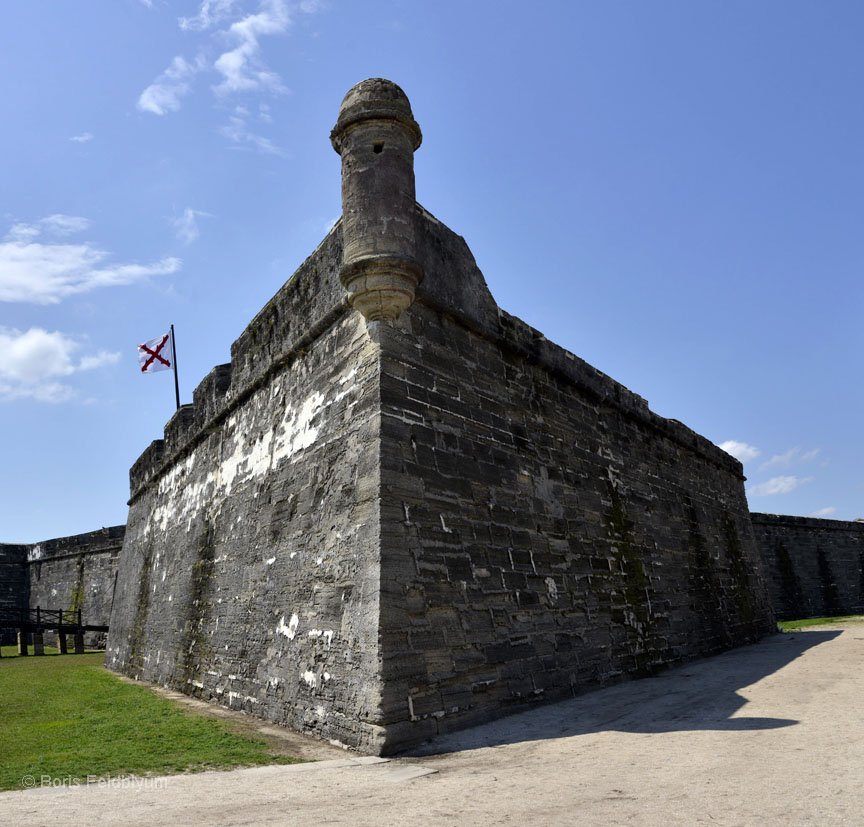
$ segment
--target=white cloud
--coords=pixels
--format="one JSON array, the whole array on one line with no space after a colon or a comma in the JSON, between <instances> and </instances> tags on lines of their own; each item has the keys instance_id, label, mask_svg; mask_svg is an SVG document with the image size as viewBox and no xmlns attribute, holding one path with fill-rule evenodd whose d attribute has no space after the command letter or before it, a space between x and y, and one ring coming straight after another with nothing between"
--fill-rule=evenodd
<instances>
[{"instance_id":1,"label":"white cloud","mask_svg":"<svg viewBox=\"0 0 864 827\"><path fill-rule=\"evenodd\" d=\"M44 233L55 236L65 236L85 230L89 227L90 223L88 219L81 217L55 214L39 220L35 224L19 223L13 224L7 234L5 241L24 242L31 241Z\"/></svg>"},{"instance_id":2,"label":"white cloud","mask_svg":"<svg viewBox=\"0 0 864 827\"><path fill-rule=\"evenodd\" d=\"M180 98L187 94L191 88L191 80L197 72L203 68L202 62L189 63L181 56L177 56L172 61L168 68L149 86L141 93L137 105L140 110L159 115L163 115L170 111L177 111L180 107Z\"/></svg>"},{"instance_id":3,"label":"white cloud","mask_svg":"<svg viewBox=\"0 0 864 827\"><path fill-rule=\"evenodd\" d=\"M34 239L41 234L41 228L37 225L31 225L24 223L17 223L12 225L5 238L5 242L25 243Z\"/></svg>"},{"instance_id":4,"label":"white cloud","mask_svg":"<svg viewBox=\"0 0 864 827\"><path fill-rule=\"evenodd\" d=\"M200 232L197 222L197 217L210 217L209 213L192 209L187 207L181 216L173 219L172 222L177 238L185 244L189 244L198 239Z\"/></svg>"},{"instance_id":5,"label":"white cloud","mask_svg":"<svg viewBox=\"0 0 864 827\"><path fill-rule=\"evenodd\" d=\"M784 453L773 456L761 465L759 470L764 470L770 468L785 468L797 463L806 462L811 461L817 457L820 452L818 448L802 453L800 447L793 447Z\"/></svg>"},{"instance_id":6,"label":"white cloud","mask_svg":"<svg viewBox=\"0 0 864 827\"><path fill-rule=\"evenodd\" d=\"M733 440L729 440L720 444L719 447L743 463L751 460L760 455L761 451L757 448L746 443Z\"/></svg>"},{"instance_id":7,"label":"white cloud","mask_svg":"<svg viewBox=\"0 0 864 827\"><path fill-rule=\"evenodd\" d=\"M85 229L90 225L86 219L72 216L53 215L33 224L20 223L13 225L4 241L0 243L0 302L29 302L39 304L55 304L67 296L82 293L99 287L130 284L150 276L174 273L180 269L182 262L176 258L167 258L146 265L134 264L107 265L109 253L94 246L90 242L66 243L35 241L42 235L65 236Z\"/></svg>"},{"instance_id":8,"label":"white cloud","mask_svg":"<svg viewBox=\"0 0 864 827\"><path fill-rule=\"evenodd\" d=\"M286 91L277 74L266 69L259 59L260 45L259 36L283 33L291 23L285 0L261 0L259 11L231 24L226 35L237 43L234 48L221 54L214 63L214 67L224 78L214 89L219 93L243 92L260 89L276 92Z\"/></svg>"},{"instance_id":9,"label":"white cloud","mask_svg":"<svg viewBox=\"0 0 864 827\"><path fill-rule=\"evenodd\" d=\"M236 0L202 0L199 9L198 14L193 17L178 19L179 27L184 30L203 31L219 23L228 16L236 4Z\"/></svg>"},{"instance_id":10,"label":"white cloud","mask_svg":"<svg viewBox=\"0 0 864 827\"><path fill-rule=\"evenodd\" d=\"M774 455L760 466L760 470L767 469L773 467L787 467L792 464L794 457L798 454L800 449L796 448L793 448L782 454Z\"/></svg>"},{"instance_id":11,"label":"white cloud","mask_svg":"<svg viewBox=\"0 0 864 827\"><path fill-rule=\"evenodd\" d=\"M39 227L44 231L57 236L66 236L83 231L89 228L90 224L89 220L83 217L60 214L54 214L42 219L38 223Z\"/></svg>"},{"instance_id":12,"label":"white cloud","mask_svg":"<svg viewBox=\"0 0 864 827\"><path fill-rule=\"evenodd\" d=\"M747 489L747 493L756 496L766 496L790 493L798 487L813 480L813 477L800 478L791 474L790 476L780 476L774 477L765 482L752 486Z\"/></svg>"},{"instance_id":13,"label":"white cloud","mask_svg":"<svg viewBox=\"0 0 864 827\"><path fill-rule=\"evenodd\" d=\"M0 352L4 353L0 364L0 398L10 399L27 398L48 402L68 401L76 396L74 388L57 381L61 377L115 363L119 360L121 354L102 351L86 354L77 361L74 357L85 345L58 331L50 332L40 328L31 328L25 332L8 328L0 328Z\"/></svg>"},{"instance_id":14,"label":"white cloud","mask_svg":"<svg viewBox=\"0 0 864 827\"><path fill-rule=\"evenodd\" d=\"M262 153L285 157L288 153L285 149L275 144L268 138L255 134L248 128L244 119L236 116L231 116L229 124L219 128L219 133L240 145L250 145Z\"/></svg>"},{"instance_id":15,"label":"white cloud","mask_svg":"<svg viewBox=\"0 0 864 827\"><path fill-rule=\"evenodd\" d=\"M837 511L836 507L830 506L818 510L811 513L809 516L819 518L825 517L829 516Z\"/></svg>"},{"instance_id":16,"label":"white cloud","mask_svg":"<svg viewBox=\"0 0 864 827\"><path fill-rule=\"evenodd\" d=\"M152 8L152 0L139 0L142 4L143 5L149 8Z\"/></svg>"},{"instance_id":17,"label":"white cloud","mask_svg":"<svg viewBox=\"0 0 864 827\"><path fill-rule=\"evenodd\" d=\"M94 137L92 133L88 132L81 133L83 134L70 137L68 140L73 142L84 143L91 141Z\"/></svg>"},{"instance_id":18,"label":"white cloud","mask_svg":"<svg viewBox=\"0 0 864 827\"><path fill-rule=\"evenodd\" d=\"M218 57L211 63L201 55L192 64L181 56L175 57L169 67L139 96L138 109L160 115L179 110L182 97L190 93L193 75L206 69L213 69L222 79L211 88L219 95L255 92L283 93L287 91L279 75L267 67L261 57L261 37L284 34L293 23L288 0L258 0L257 11L248 13L242 10L240 0L199 0L196 15L178 18L179 28L192 33L205 33L210 43L219 43ZM299 0L290 4L292 11L308 14L319 12L327 6L319 0ZM270 111L261 107L260 119L267 123L271 118ZM271 146L262 150L272 152Z\"/></svg>"}]
</instances>

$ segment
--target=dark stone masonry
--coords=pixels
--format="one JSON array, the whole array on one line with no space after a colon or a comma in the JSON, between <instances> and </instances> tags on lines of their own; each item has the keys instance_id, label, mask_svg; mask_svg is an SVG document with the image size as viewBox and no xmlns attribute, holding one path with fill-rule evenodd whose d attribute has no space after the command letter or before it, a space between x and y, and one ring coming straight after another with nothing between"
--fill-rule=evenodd
<instances>
[{"instance_id":1,"label":"dark stone masonry","mask_svg":"<svg viewBox=\"0 0 864 827\"><path fill-rule=\"evenodd\" d=\"M122 547L125 527L121 525L33 544L0 544L0 608L21 609L81 610L84 622L90 625L107 626L110 620L118 559ZM87 632L84 637L87 648L105 648L106 636L105 632ZM15 642L15 629L4 629L1 642L8 644ZM45 645L56 645L56 632L46 632Z\"/></svg>"},{"instance_id":2,"label":"dark stone masonry","mask_svg":"<svg viewBox=\"0 0 864 827\"><path fill-rule=\"evenodd\" d=\"M15 610L29 606L29 575L27 561L27 556L30 546L25 544L0 543L0 612L6 609ZM16 632L13 628L5 629L0 628L0 645L12 645L16 640Z\"/></svg>"},{"instance_id":3,"label":"dark stone masonry","mask_svg":"<svg viewBox=\"0 0 864 827\"><path fill-rule=\"evenodd\" d=\"M776 616L781 620L814 617L835 616L864 613L864 523L781 515L753 513L751 517L757 542L766 572L769 592Z\"/></svg>"},{"instance_id":4,"label":"dark stone masonry","mask_svg":"<svg viewBox=\"0 0 864 827\"><path fill-rule=\"evenodd\" d=\"M655 415L645 401L497 307L465 242L414 202L413 155L422 137L403 92L388 80L359 83L345 98L331 141L342 157L343 218L233 344L230 364L215 368L132 469L129 521L119 568L106 664L112 668L373 753L391 753L443 732L759 639L774 627L745 497L739 462L681 424Z\"/></svg>"}]
</instances>

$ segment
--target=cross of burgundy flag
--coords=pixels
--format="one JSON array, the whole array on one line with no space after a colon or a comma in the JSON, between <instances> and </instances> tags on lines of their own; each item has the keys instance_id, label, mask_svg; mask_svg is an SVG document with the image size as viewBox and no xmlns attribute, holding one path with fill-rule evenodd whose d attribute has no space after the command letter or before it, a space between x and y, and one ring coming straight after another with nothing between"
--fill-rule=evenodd
<instances>
[{"instance_id":1,"label":"cross of burgundy flag","mask_svg":"<svg viewBox=\"0 0 864 827\"><path fill-rule=\"evenodd\" d=\"M168 333L152 339L138 345L138 356L141 373L150 373L173 369L174 375L176 409L180 410L179 382L178 378L176 354L176 342L174 332L174 325L172 324Z\"/></svg>"},{"instance_id":2,"label":"cross of burgundy flag","mask_svg":"<svg viewBox=\"0 0 864 827\"><path fill-rule=\"evenodd\" d=\"M173 366L173 351L170 332L138 345L138 356L141 373L151 373L164 370L170 370Z\"/></svg>"}]
</instances>

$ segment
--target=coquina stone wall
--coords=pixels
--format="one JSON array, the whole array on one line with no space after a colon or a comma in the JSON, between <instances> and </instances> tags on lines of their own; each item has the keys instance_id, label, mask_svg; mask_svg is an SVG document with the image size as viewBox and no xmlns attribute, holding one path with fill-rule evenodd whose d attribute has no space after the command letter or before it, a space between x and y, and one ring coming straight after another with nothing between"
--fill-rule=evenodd
<instances>
[{"instance_id":1,"label":"coquina stone wall","mask_svg":"<svg viewBox=\"0 0 864 827\"><path fill-rule=\"evenodd\" d=\"M780 620L864 613L864 523L769 514L753 513L751 517L757 542L763 561L774 611Z\"/></svg>"},{"instance_id":2,"label":"coquina stone wall","mask_svg":"<svg viewBox=\"0 0 864 827\"><path fill-rule=\"evenodd\" d=\"M343 218L233 345L230 364L215 368L132 469L129 520L120 564L106 660L107 666L374 753L397 752L432 735L752 641L773 629L773 619L746 502L740 463L684 426L651 413L645 401L497 307L465 242L414 201L413 153L422 139L404 92L389 81L371 78L348 91L331 138L342 159Z\"/></svg>"},{"instance_id":3,"label":"coquina stone wall","mask_svg":"<svg viewBox=\"0 0 864 827\"><path fill-rule=\"evenodd\" d=\"M418 221L426 276L414 303L381 340L382 560L382 636L385 720L394 748L446 730L472 724L537 701L556 698L755 640L772 630L772 616L749 519L739 462L679 423L651 413L645 401L496 306L464 242L425 213Z\"/></svg>"},{"instance_id":4,"label":"coquina stone wall","mask_svg":"<svg viewBox=\"0 0 864 827\"><path fill-rule=\"evenodd\" d=\"M215 369L194 392L194 405L183 407L167 426L164 440L153 444L131 471L132 496L106 662L112 668L372 752L380 750L379 589L379 417L378 350L360 316L349 309L337 275L342 252L339 225L234 343L231 364Z\"/></svg>"},{"instance_id":5,"label":"coquina stone wall","mask_svg":"<svg viewBox=\"0 0 864 827\"><path fill-rule=\"evenodd\" d=\"M111 667L372 752L395 751L436 733L758 639L773 623L745 502L740 463L682 425L653 415L643 400L496 307L464 241L418 207L418 246L427 274L413 306L395 323L366 323L345 302L337 281L342 228L339 224L232 347L232 363L213 372L131 472L132 498L105 664Z\"/></svg>"},{"instance_id":6,"label":"coquina stone wall","mask_svg":"<svg viewBox=\"0 0 864 827\"><path fill-rule=\"evenodd\" d=\"M34 610L37 606L50 609L81 610L82 621L87 625L108 626L110 618L116 579L118 558L122 547L125 527L121 525L101 529L83 534L49 540L32 545L28 551L29 589L29 607ZM89 648L105 648L107 636L106 632L86 632L84 645ZM56 633L46 632L45 645L56 645Z\"/></svg>"},{"instance_id":7,"label":"coquina stone wall","mask_svg":"<svg viewBox=\"0 0 864 827\"><path fill-rule=\"evenodd\" d=\"M109 622L119 554L122 546L125 527L121 525L32 544L0 544L0 608L12 608L81 610L83 622L88 625L107 626ZM103 632L87 632L84 644L89 648L104 648L107 635ZM3 643L15 642L16 631L3 630ZM45 645L56 645L56 633L46 632Z\"/></svg>"}]
</instances>

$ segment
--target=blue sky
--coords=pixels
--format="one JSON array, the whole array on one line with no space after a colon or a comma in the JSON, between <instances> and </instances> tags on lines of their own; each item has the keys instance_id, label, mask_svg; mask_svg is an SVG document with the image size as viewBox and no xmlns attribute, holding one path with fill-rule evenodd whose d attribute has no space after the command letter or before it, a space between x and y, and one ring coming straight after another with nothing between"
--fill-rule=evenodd
<instances>
[{"instance_id":1,"label":"blue sky","mask_svg":"<svg viewBox=\"0 0 864 827\"><path fill-rule=\"evenodd\" d=\"M4 104L0 246L0 428L3 434L0 541L35 541L125 522L129 467L174 413L171 374L140 375L134 346L176 325L182 401L214 365L228 361L230 344L311 251L340 213L339 160L327 140L345 91L364 77L386 76L405 88L425 137L416 157L418 201L467 240L499 304L644 397L659 414L677 419L743 458L752 510L847 519L864 517L861 428L864 235L864 115L862 109L864 6L857 0L628 0L556 2L357 0L15 0L0 7L0 87Z\"/></svg>"}]
</instances>

